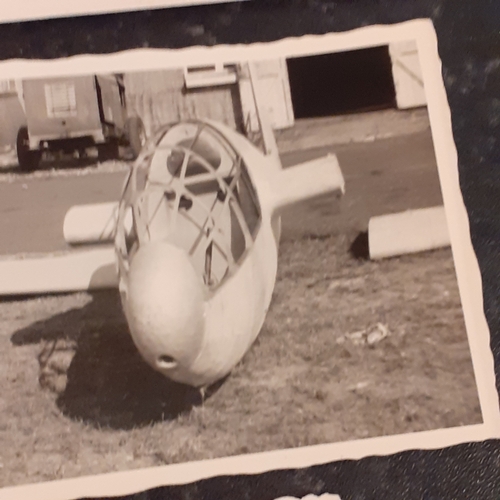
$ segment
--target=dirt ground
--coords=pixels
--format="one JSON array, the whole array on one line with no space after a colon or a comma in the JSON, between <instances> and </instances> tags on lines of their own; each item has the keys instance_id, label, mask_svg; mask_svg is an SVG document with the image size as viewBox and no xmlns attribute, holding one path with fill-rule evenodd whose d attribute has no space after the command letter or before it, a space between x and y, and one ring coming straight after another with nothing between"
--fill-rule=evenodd
<instances>
[{"instance_id":1,"label":"dirt ground","mask_svg":"<svg viewBox=\"0 0 500 500\"><path fill-rule=\"evenodd\" d=\"M211 391L203 402L198 392L170 383L144 365L131 341L116 292L0 300L0 486L12 485L246 453L473 424L482 421L450 249L376 262L367 261L365 232L370 215L441 204L430 133L424 132L412 136L334 147L346 178L346 196L340 201L328 196L294 209L285 215L278 276L272 305L259 339L231 375ZM110 195L117 183L100 182L107 176L121 177L124 172L101 174L96 172L80 177L80 185L72 175L19 177L0 184L0 193L12 193L0 199L0 225L16 227L19 220L29 220L34 232L41 235L26 252L49 246L38 226L60 220L67 202L85 197L84 186L94 186L93 202ZM283 161L288 165L323 154L328 148L287 155ZM8 253L22 245L16 240L2 244L1 253ZM16 189L30 192L23 205L15 196ZM51 189L59 193L58 201L48 195ZM45 198L32 195L44 190ZM74 193L67 186L80 186Z\"/></svg>"}]
</instances>

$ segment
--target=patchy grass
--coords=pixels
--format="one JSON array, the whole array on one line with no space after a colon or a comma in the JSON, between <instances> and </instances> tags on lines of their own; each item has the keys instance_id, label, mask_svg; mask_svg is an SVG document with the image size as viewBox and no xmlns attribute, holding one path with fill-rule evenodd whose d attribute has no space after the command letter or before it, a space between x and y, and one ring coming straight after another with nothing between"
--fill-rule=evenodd
<instances>
[{"instance_id":1,"label":"patchy grass","mask_svg":"<svg viewBox=\"0 0 500 500\"><path fill-rule=\"evenodd\" d=\"M224 456L479 423L481 417L452 259L448 249L374 263L353 258L348 251L355 234L343 234L282 242L279 273L272 306L259 339L231 375L202 402L197 392L167 381L147 367L134 349L115 293L79 294L0 302L0 486L11 485ZM380 322L389 334L370 345L355 333L375 328Z\"/></svg>"}]
</instances>

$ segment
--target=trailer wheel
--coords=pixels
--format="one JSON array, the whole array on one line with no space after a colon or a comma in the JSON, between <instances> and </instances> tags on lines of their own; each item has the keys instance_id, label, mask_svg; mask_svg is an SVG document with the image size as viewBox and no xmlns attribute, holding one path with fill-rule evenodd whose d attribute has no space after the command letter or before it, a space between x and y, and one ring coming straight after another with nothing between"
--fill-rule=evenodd
<instances>
[{"instance_id":1,"label":"trailer wheel","mask_svg":"<svg viewBox=\"0 0 500 500\"><path fill-rule=\"evenodd\" d=\"M38 168L41 158L41 151L37 150L30 150L29 145L29 136L27 127L21 127L18 132L16 143L16 150L19 166L21 170L27 172L35 170Z\"/></svg>"},{"instance_id":2,"label":"trailer wheel","mask_svg":"<svg viewBox=\"0 0 500 500\"><path fill-rule=\"evenodd\" d=\"M126 129L128 138L128 141L132 151L134 159L139 155L146 141L146 133L144 125L140 117L132 116L127 119Z\"/></svg>"},{"instance_id":3,"label":"trailer wheel","mask_svg":"<svg viewBox=\"0 0 500 500\"><path fill-rule=\"evenodd\" d=\"M105 143L100 144L97 146L98 152L98 160L101 162L118 159L119 155L119 146L117 142L113 140Z\"/></svg>"}]
</instances>

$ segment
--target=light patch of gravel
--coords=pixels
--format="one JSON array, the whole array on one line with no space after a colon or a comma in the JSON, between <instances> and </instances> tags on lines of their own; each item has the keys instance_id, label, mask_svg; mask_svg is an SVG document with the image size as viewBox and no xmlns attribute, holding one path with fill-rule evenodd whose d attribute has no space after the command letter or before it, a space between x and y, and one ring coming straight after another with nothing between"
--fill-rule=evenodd
<instances>
[{"instance_id":1,"label":"light patch of gravel","mask_svg":"<svg viewBox=\"0 0 500 500\"><path fill-rule=\"evenodd\" d=\"M26 173L18 171L17 160L11 156L11 152L0 156L0 182L10 183L35 179L44 179L56 177L73 177L90 175L95 174L120 172L127 171L131 166L133 162L118 160L107 161L102 163L94 162L79 166L77 165L65 168L43 168L43 164L41 169L32 172Z\"/></svg>"}]
</instances>

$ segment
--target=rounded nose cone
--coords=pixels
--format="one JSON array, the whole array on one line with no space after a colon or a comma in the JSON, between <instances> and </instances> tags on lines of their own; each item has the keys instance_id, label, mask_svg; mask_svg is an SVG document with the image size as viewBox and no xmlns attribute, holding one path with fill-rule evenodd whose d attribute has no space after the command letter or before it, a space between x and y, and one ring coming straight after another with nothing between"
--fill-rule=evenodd
<instances>
[{"instance_id":1,"label":"rounded nose cone","mask_svg":"<svg viewBox=\"0 0 500 500\"><path fill-rule=\"evenodd\" d=\"M204 296L202 283L185 252L181 249L165 242L154 242L141 247L132 260L128 278L128 289L125 309L131 334L138 349L146 360L157 370L167 372L183 367L187 368L199 354L202 346L204 326Z\"/></svg>"}]
</instances>

